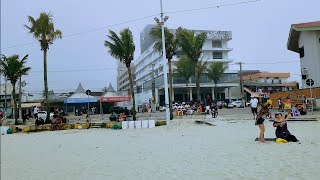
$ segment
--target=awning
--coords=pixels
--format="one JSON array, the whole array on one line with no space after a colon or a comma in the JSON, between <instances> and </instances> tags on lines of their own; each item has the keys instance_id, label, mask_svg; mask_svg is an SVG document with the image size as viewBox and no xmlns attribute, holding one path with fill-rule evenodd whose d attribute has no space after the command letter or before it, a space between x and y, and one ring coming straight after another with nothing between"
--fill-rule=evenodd
<instances>
[{"instance_id":1,"label":"awning","mask_svg":"<svg viewBox=\"0 0 320 180\"><path fill-rule=\"evenodd\" d=\"M95 98L68 98L64 100L64 103L88 103L97 102L97 99Z\"/></svg>"},{"instance_id":2,"label":"awning","mask_svg":"<svg viewBox=\"0 0 320 180\"><path fill-rule=\"evenodd\" d=\"M129 96L116 96L112 97L101 97L100 100L102 102L117 102L130 101L131 97Z\"/></svg>"},{"instance_id":3,"label":"awning","mask_svg":"<svg viewBox=\"0 0 320 180\"><path fill-rule=\"evenodd\" d=\"M37 103L33 102L34 103L23 103L21 104L21 108L31 108L35 106L40 107L42 106L41 103Z\"/></svg>"}]
</instances>

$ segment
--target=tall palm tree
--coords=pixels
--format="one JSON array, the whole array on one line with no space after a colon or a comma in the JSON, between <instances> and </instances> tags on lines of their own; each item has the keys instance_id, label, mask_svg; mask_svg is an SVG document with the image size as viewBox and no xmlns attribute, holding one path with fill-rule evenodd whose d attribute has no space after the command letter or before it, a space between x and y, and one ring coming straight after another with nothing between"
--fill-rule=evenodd
<instances>
[{"instance_id":1,"label":"tall palm tree","mask_svg":"<svg viewBox=\"0 0 320 180\"><path fill-rule=\"evenodd\" d=\"M184 78L186 85L187 98L188 100L190 96L189 92L189 88L188 86L189 80L192 75L194 75L194 66L191 62L187 56L182 56L175 64L176 66L176 70L175 68L174 72L177 72L178 76Z\"/></svg>"},{"instance_id":2,"label":"tall palm tree","mask_svg":"<svg viewBox=\"0 0 320 180\"><path fill-rule=\"evenodd\" d=\"M12 86L12 94L14 106L14 112L15 124L19 123L17 121L18 118L17 113L18 115L17 108L17 99L16 101L17 96L16 91L16 84L20 77L26 75L27 75L31 68L29 67L25 67L26 61L28 57L28 55L24 56L20 61L19 59L19 55L14 55L7 57L3 55L1 55L0 67L2 72L1 72L4 76L6 78L9 80Z\"/></svg>"},{"instance_id":3,"label":"tall palm tree","mask_svg":"<svg viewBox=\"0 0 320 180\"><path fill-rule=\"evenodd\" d=\"M47 71L47 52L49 48L49 45L53 44L54 40L58 38L62 39L62 32L59 30L55 30L53 21L53 17L50 13L42 12L37 20L33 18L34 17L28 16L28 20L30 24L29 26L25 25L25 26L29 31L29 33L33 35L34 38L40 42L41 49L43 52L44 77L44 84L47 113L47 119L49 119L50 112L49 103L48 92Z\"/></svg>"},{"instance_id":4,"label":"tall palm tree","mask_svg":"<svg viewBox=\"0 0 320 180\"><path fill-rule=\"evenodd\" d=\"M176 53L178 46L178 42L176 37L174 33L170 32L170 31L168 28L164 27L165 40L166 58L168 59L169 73L169 103L170 113L170 117L171 121L173 119L172 96L173 89L172 84L172 61L171 61L173 57ZM161 26L159 23L157 26L151 29L150 34L153 38L155 40L155 44L154 47L157 51L162 52L162 35Z\"/></svg>"},{"instance_id":5,"label":"tall palm tree","mask_svg":"<svg viewBox=\"0 0 320 180\"><path fill-rule=\"evenodd\" d=\"M114 31L110 30L109 31L109 35L107 35L110 40L105 40L105 46L109 49L109 53L115 58L119 60L126 65L128 72L130 84L130 92L132 97L133 103L133 120L136 120L135 101L135 96L133 86L133 82L131 68L131 62L133 61L135 48L135 44L134 44L132 32L127 28L125 29L124 29L120 32L119 37Z\"/></svg>"},{"instance_id":6,"label":"tall palm tree","mask_svg":"<svg viewBox=\"0 0 320 180\"><path fill-rule=\"evenodd\" d=\"M190 60L194 62L195 66L195 73L196 87L197 97L201 102L200 89L200 79L199 66L197 66L197 63L202 54L202 48L205 41L208 35L204 32L200 33L195 33L195 31L181 28L178 28L176 33L177 33L178 42L180 47L182 51Z\"/></svg>"},{"instance_id":7,"label":"tall palm tree","mask_svg":"<svg viewBox=\"0 0 320 180\"><path fill-rule=\"evenodd\" d=\"M216 99L217 85L218 81L220 80L227 68L227 67L223 65L223 62L213 62L207 70L207 76L212 80L213 80L215 85L214 90L215 94L214 95L214 99Z\"/></svg>"}]
</instances>

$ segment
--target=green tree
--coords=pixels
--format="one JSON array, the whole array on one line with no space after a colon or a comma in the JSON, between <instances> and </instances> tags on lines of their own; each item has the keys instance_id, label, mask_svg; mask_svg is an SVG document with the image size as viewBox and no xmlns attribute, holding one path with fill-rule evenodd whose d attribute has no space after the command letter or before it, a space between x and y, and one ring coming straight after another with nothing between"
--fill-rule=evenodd
<instances>
[{"instance_id":1,"label":"green tree","mask_svg":"<svg viewBox=\"0 0 320 180\"><path fill-rule=\"evenodd\" d=\"M174 64L176 65L176 69L173 71L176 72L178 76L182 77L185 81L186 85L187 98L188 100L190 96L189 92L189 88L188 85L190 77L194 75L194 66L190 60L187 56L183 56Z\"/></svg>"},{"instance_id":2,"label":"green tree","mask_svg":"<svg viewBox=\"0 0 320 180\"><path fill-rule=\"evenodd\" d=\"M168 28L164 27L165 41L166 57L168 60L168 64L169 74L168 72L169 78L169 103L170 113L170 117L171 121L173 119L172 96L173 89L172 84L172 59L173 57L176 53L178 45L178 42L176 37L174 33L170 32L170 31ZM155 41L155 43L154 48L158 51L162 53L162 35L161 26L159 23L157 26L151 29L150 34L153 38Z\"/></svg>"},{"instance_id":3,"label":"green tree","mask_svg":"<svg viewBox=\"0 0 320 180\"><path fill-rule=\"evenodd\" d=\"M126 65L128 72L130 84L130 92L132 97L133 103L133 120L136 120L135 101L135 96L133 86L133 82L131 68L131 62L133 61L135 48L135 44L134 44L132 32L127 28L125 29L124 29L120 32L119 37L114 31L110 30L109 31L109 35L107 35L109 39L105 41L105 46L109 49L109 53L115 58Z\"/></svg>"},{"instance_id":4,"label":"green tree","mask_svg":"<svg viewBox=\"0 0 320 180\"><path fill-rule=\"evenodd\" d=\"M54 24L53 21L53 17L50 13L42 12L37 20L33 18L34 17L28 16L28 20L30 24L29 26L25 24L25 26L29 31L29 33L33 35L34 38L40 42L41 49L43 52L44 77L44 82L45 96L47 112L47 117L49 120L50 111L49 104L48 91L47 70L47 52L49 48L49 45L52 45L54 41L58 38L62 38L62 32L59 30L55 30Z\"/></svg>"},{"instance_id":5,"label":"green tree","mask_svg":"<svg viewBox=\"0 0 320 180\"><path fill-rule=\"evenodd\" d=\"M214 99L216 99L217 85L218 81L220 80L227 68L227 67L223 65L223 62L213 62L207 70L207 76L212 80L213 80L215 85L214 90L215 94L214 95Z\"/></svg>"},{"instance_id":6,"label":"green tree","mask_svg":"<svg viewBox=\"0 0 320 180\"><path fill-rule=\"evenodd\" d=\"M14 55L7 57L3 55L1 55L0 68L1 66L1 72L4 76L6 78L9 80L12 86L12 94L14 106L14 112L15 124L18 124L17 120L18 118L17 113L18 115L17 106L17 101L16 86L17 82L21 76L27 75L31 68L25 66L28 55L24 56L20 61L19 59L19 55Z\"/></svg>"},{"instance_id":7,"label":"green tree","mask_svg":"<svg viewBox=\"0 0 320 180\"><path fill-rule=\"evenodd\" d=\"M176 34L176 35L178 39L179 47L181 47L182 52L192 61L194 62L195 66L195 73L196 87L197 97L201 102L200 87L200 70L198 65L197 64L202 54L202 48L205 41L208 35L204 32L200 33L195 33L195 31L181 28L178 28Z\"/></svg>"}]
</instances>

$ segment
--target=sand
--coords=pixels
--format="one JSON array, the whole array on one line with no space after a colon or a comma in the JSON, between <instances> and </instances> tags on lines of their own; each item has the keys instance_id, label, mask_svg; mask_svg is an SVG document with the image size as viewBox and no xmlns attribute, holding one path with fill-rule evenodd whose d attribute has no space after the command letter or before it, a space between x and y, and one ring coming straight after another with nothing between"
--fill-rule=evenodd
<instances>
[{"instance_id":1,"label":"sand","mask_svg":"<svg viewBox=\"0 0 320 180\"><path fill-rule=\"evenodd\" d=\"M254 140L258 135L258 129L254 124L253 120L233 115L213 119L209 117L205 118L217 126L195 125L196 116L191 119L180 119L172 121L172 126L169 130L164 126L148 129L121 130L101 129L57 131L25 134L15 134L1 136L1 180L7 180L24 179L28 180L85 179L172 179L320 179L319 167L320 163L320 122L289 122L289 130L299 139L301 143L278 144L274 142L263 144ZM266 137L274 137L274 129L271 122L266 121Z\"/></svg>"}]
</instances>

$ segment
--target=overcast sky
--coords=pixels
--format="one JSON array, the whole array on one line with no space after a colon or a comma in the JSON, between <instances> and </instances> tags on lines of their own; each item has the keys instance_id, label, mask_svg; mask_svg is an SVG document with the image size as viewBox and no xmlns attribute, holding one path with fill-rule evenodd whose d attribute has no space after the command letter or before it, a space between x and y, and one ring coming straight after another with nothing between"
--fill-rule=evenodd
<instances>
[{"instance_id":1,"label":"overcast sky","mask_svg":"<svg viewBox=\"0 0 320 180\"><path fill-rule=\"evenodd\" d=\"M104 46L104 42L109 28L117 32L128 26L133 33L136 46L136 59L140 54L139 34L146 24L154 23L153 17L111 27L108 26L159 13L160 9L159 0L116 0L67 0L44 1L36 0L1 0L1 53L7 56L14 54L25 55L29 53L28 66L32 67L30 74L23 79L27 82L26 91L33 93L40 93L43 89L43 53L38 42L22 46L16 46L36 42L23 25L28 23L27 19L28 15L38 18L39 14L44 11L53 13L55 26L63 32L64 37L55 41L48 51L48 75L49 89L56 92L71 91L75 90L80 81L86 90L98 91L110 83L116 88L116 74L117 60L111 57ZM248 63L244 65L243 70L256 69L273 72L290 72L293 80L299 80L299 55L287 50L286 46L291 24L304 22L319 21L319 14L320 0L262 0L261 1L231 6L176 13L168 13L169 19L166 24L169 28L176 28L180 26L193 29L216 30L225 30L232 31L233 37L228 46L234 50L228 55L233 60ZM247 0L163 0L164 12L169 12L242 2ZM278 62L289 62L296 61L291 63L271 64ZM238 66L231 66L232 69L238 69ZM254 64L256 63L271 63L269 64Z\"/></svg>"}]
</instances>

